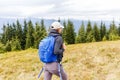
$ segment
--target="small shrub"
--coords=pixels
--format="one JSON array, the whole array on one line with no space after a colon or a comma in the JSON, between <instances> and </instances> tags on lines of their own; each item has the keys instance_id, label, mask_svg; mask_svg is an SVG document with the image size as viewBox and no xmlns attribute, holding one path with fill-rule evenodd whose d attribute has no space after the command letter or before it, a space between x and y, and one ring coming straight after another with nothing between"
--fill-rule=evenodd
<instances>
[{"instance_id":1,"label":"small shrub","mask_svg":"<svg viewBox=\"0 0 120 80\"><path fill-rule=\"evenodd\" d=\"M0 53L4 53L5 51L5 45L1 43L0 44Z\"/></svg>"},{"instance_id":2,"label":"small shrub","mask_svg":"<svg viewBox=\"0 0 120 80\"><path fill-rule=\"evenodd\" d=\"M9 41L8 40L5 46L5 51L11 51L11 42Z\"/></svg>"}]
</instances>

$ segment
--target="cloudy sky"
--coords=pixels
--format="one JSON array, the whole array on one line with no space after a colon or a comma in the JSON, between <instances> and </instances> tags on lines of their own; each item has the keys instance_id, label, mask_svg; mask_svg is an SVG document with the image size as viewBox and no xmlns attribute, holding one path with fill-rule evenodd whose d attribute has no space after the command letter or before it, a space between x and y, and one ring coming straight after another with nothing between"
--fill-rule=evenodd
<instances>
[{"instance_id":1,"label":"cloudy sky","mask_svg":"<svg viewBox=\"0 0 120 80\"><path fill-rule=\"evenodd\" d=\"M84 19L89 20L87 19L94 20L113 20L120 21L120 1L118 0L0 0L0 17L4 17L11 18L9 17L16 18L22 18L31 17L48 18L52 18L57 19L59 17L64 19L65 18L71 18Z\"/></svg>"}]
</instances>

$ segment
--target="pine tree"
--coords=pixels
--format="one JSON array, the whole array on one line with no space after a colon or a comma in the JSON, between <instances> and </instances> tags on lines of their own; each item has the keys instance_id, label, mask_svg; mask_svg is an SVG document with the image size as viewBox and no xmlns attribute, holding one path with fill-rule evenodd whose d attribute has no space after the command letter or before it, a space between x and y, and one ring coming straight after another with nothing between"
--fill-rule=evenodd
<instances>
[{"instance_id":1,"label":"pine tree","mask_svg":"<svg viewBox=\"0 0 120 80\"><path fill-rule=\"evenodd\" d=\"M41 28L39 23L38 22L35 24L35 28L33 36L34 38L34 47L37 48L38 48L39 41L40 41L41 34L40 30L41 32L40 28Z\"/></svg>"},{"instance_id":2,"label":"pine tree","mask_svg":"<svg viewBox=\"0 0 120 80\"><path fill-rule=\"evenodd\" d=\"M85 29L84 22L82 20L82 24L78 32L77 41L77 43L84 43L85 41Z\"/></svg>"},{"instance_id":3,"label":"pine tree","mask_svg":"<svg viewBox=\"0 0 120 80\"><path fill-rule=\"evenodd\" d=\"M103 35L103 22L101 20L100 29L100 39L101 41L104 36Z\"/></svg>"},{"instance_id":4,"label":"pine tree","mask_svg":"<svg viewBox=\"0 0 120 80\"><path fill-rule=\"evenodd\" d=\"M3 27L3 31L1 39L2 43L5 44L6 44L8 40L9 42L12 38L13 34L13 30L11 25L7 24L7 27L5 24Z\"/></svg>"},{"instance_id":5,"label":"pine tree","mask_svg":"<svg viewBox=\"0 0 120 80\"><path fill-rule=\"evenodd\" d=\"M105 35L102 40L102 41L106 41L107 39Z\"/></svg>"},{"instance_id":6,"label":"pine tree","mask_svg":"<svg viewBox=\"0 0 120 80\"><path fill-rule=\"evenodd\" d=\"M46 29L44 24L44 20L42 19L40 24L37 22L35 26L34 35L33 33L34 39L34 47L37 48L38 48L39 43L46 35L47 37L47 34Z\"/></svg>"},{"instance_id":7,"label":"pine tree","mask_svg":"<svg viewBox=\"0 0 120 80\"><path fill-rule=\"evenodd\" d=\"M39 23L37 22L35 26L34 35L33 33L34 39L34 47L37 48L38 48L39 43L41 39L42 34L41 33L41 28Z\"/></svg>"},{"instance_id":8,"label":"pine tree","mask_svg":"<svg viewBox=\"0 0 120 80\"><path fill-rule=\"evenodd\" d=\"M5 31L5 38L6 42L12 40L11 31L10 25L8 23Z\"/></svg>"},{"instance_id":9,"label":"pine tree","mask_svg":"<svg viewBox=\"0 0 120 80\"><path fill-rule=\"evenodd\" d=\"M47 37L47 33L46 28L44 24L44 20L42 18L41 23L41 39L39 40L42 40L46 35Z\"/></svg>"},{"instance_id":10,"label":"pine tree","mask_svg":"<svg viewBox=\"0 0 120 80\"><path fill-rule=\"evenodd\" d=\"M23 32L22 39L22 44L21 42L22 46L21 45L22 49L25 49L26 42L27 34L27 30L28 28L26 20L24 20Z\"/></svg>"},{"instance_id":11,"label":"pine tree","mask_svg":"<svg viewBox=\"0 0 120 80\"><path fill-rule=\"evenodd\" d=\"M65 20L63 23L64 28L62 34L63 39L66 43L65 38L66 40L66 28L67 26Z\"/></svg>"},{"instance_id":12,"label":"pine tree","mask_svg":"<svg viewBox=\"0 0 120 80\"><path fill-rule=\"evenodd\" d=\"M109 40L109 30L106 30L106 35L105 35L107 40Z\"/></svg>"},{"instance_id":13,"label":"pine tree","mask_svg":"<svg viewBox=\"0 0 120 80\"><path fill-rule=\"evenodd\" d=\"M5 51L11 51L11 41L8 40L5 46Z\"/></svg>"},{"instance_id":14,"label":"pine tree","mask_svg":"<svg viewBox=\"0 0 120 80\"><path fill-rule=\"evenodd\" d=\"M7 41L6 38L6 25L3 25L3 30L2 28L3 32L1 35L1 41L4 45Z\"/></svg>"},{"instance_id":15,"label":"pine tree","mask_svg":"<svg viewBox=\"0 0 120 80\"><path fill-rule=\"evenodd\" d=\"M16 36L15 40L13 37L12 41L11 46L12 51L21 50L22 49L20 43L19 38L18 40Z\"/></svg>"},{"instance_id":16,"label":"pine tree","mask_svg":"<svg viewBox=\"0 0 120 80\"><path fill-rule=\"evenodd\" d=\"M74 25L73 24L69 19L68 22L66 30L66 42L69 44L74 44L75 42L75 38Z\"/></svg>"},{"instance_id":17,"label":"pine tree","mask_svg":"<svg viewBox=\"0 0 120 80\"><path fill-rule=\"evenodd\" d=\"M118 32L117 29L117 28L115 24L114 20L113 20L110 26L109 33L109 40L114 40L118 39L118 33L116 32Z\"/></svg>"},{"instance_id":18,"label":"pine tree","mask_svg":"<svg viewBox=\"0 0 120 80\"><path fill-rule=\"evenodd\" d=\"M101 20L100 31L100 39L102 42L103 38L106 38L107 39L106 35L107 37L107 32L105 22L104 24Z\"/></svg>"},{"instance_id":19,"label":"pine tree","mask_svg":"<svg viewBox=\"0 0 120 80\"><path fill-rule=\"evenodd\" d=\"M5 45L4 44L0 42L0 53L4 53L5 51Z\"/></svg>"},{"instance_id":20,"label":"pine tree","mask_svg":"<svg viewBox=\"0 0 120 80\"><path fill-rule=\"evenodd\" d=\"M91 22L89 20L87 26L86 31L86 35L88 35L92 30Z\"/></svg>"},{"instance_id":21,"label":"pine tree","mask_svg":"<svg viewBox=\"0 0 120 80\"><path fill-rule=\"evenodd\" d=\"M12 39L15 35L13 26L11 25L9 26L10 32L10 34L9 34L11 38L10 40L12 40Z\"/></svg>"},{"instance_id":22,"label":"pine tree","mask_svg":"<svg viewBox=\"0 0 120 80\"><path fill-rule=\"evenodd\" d=\"M120 25L119 23L118 32L119 38L120 36Z\"/></svg>"},{"instance_id":23,"label":"pine tree","mask_svg":"<svg viewBox=\"0 0 120 80\"><path fill-rule=\"evenodd\" d=\"M93 29L93 33L95 40L96 41L100 41L100 33L96 23L95 22Z\"/></svg>"},{"instance_id":24,"label":"pine tree","mask_svg":"<svg viewBox=\"0 0 120 80\"><path fill-rule=\"evenodd\" d=\"M34 41L34 37L33 36L34 30L33 25L31 20L28 22L28 27L27 34L26 38L27 36L26 40L26 44L25 48L27 49L28 48L33 47Z\"/></svg>"},{"instance_id":25,"label":"pine tree","mask_svg":"<svg viewBox=\"0 0 120 80\"><path fill-rule=\"evenodd\" d=\"M86 42L91 42L96 39L94 37L93 35L93 31L90 31L88 35L87 34Z\"/></svg>"},{"instance_id":26,"label":"pine tree","mask_svg":"<svg viewBox=\"0 0 120 80\"><path fill-rule=\"evenodd\" d=\"M89 20L87 25L86 32L86 42L92 42L94 37L93 34L92 25L91 27L91 22Z\"/></svg>"},{"instance_id":27,"label":"pine tree","mask_svg":"<svg viewBox=\"0 0 120 80\"><path fill-rule=\"evenodd\" d=\"M103 40L104 36L108 35L107 34L106 26L104 22L102 30L102 38ZM107 39L107 38L106 37L106 39Z\"/></svg>"},{"instance_id":28,"label":"pine tree","mask_svg":"<svg viewBox=\"0 0 120 80\"><path fill-rule=\"evenodd\" d=\"M114 20L113 20L110 26L110 28L109 33L116 34L117 34L117 28L115 24Z\"/></svg>"},{"instance_id":29,"label":"pine tree","mask_svg":"<svg viewBox=\"0 0 120 80\"><path fill-rule=\"evenodd\" d=\"M17 19L16 26L16 36L19 41L21 47L22 45L23 47L22 40L23 42L22 37L23 35L22 30L22 26Z\"/></svg>"},{"instance_id":30,"label":"pine tree","mask_svg":"<svg viewBox=\"0 0 120 80\"><path fill-rule=\"evenodd\" d=\"M17 27L15 23L13 23L12 26L13 30L13 34L12 38L16 39L14 38L16 38Z\"/></svg>"},{"instance_id":31,"label":"pine tree","mask_svg":"<svg viewBox=\"0 0 120 80\"><path fill-rule=\"evenodd\" d=\"M96 40L94 36L92 39L92 42L96 42Z\"/></svg>"}]
</instances>

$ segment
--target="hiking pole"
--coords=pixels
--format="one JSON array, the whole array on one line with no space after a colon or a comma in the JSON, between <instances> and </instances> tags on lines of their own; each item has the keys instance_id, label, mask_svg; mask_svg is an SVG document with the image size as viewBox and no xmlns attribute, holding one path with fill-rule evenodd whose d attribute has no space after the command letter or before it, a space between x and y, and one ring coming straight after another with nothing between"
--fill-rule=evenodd
<instances>
[{"instance_id":1,"label":"hiking pole","mask_svg":"<svg viewBox=\"0 0 120 80\"><path fill-rule=\"evenodd\" d=\"M42 66L42 70L41 68L39 75L38 76L39 79L44 69Z\"/></svg>"},{"instance_id":2,"label":"hiking pole","mask_svg":"<svg viewBox=\"0 0 120 80\"><path fill-rule=\"evenodd\" d=\"M58 62L58 73L59 71L60 80L62 80L62 77L60 69L60 64Z\"/></svg>"}]
</instances>

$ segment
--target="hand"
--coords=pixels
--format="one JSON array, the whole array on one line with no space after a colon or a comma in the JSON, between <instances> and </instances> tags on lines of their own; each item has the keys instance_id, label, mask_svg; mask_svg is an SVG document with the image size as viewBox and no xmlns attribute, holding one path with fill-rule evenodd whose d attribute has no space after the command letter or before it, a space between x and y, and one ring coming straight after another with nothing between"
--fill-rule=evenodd
<instances>
[{"instance_id":1,"label":"hand","mask_svg":"<svg viewBox=\"0 0 120 80\"><path fill-rule=\"evenodd\" d=\"M64 42L63 45L63 49L66 50L66 46Z\"/></svg>"}]
</instances>

